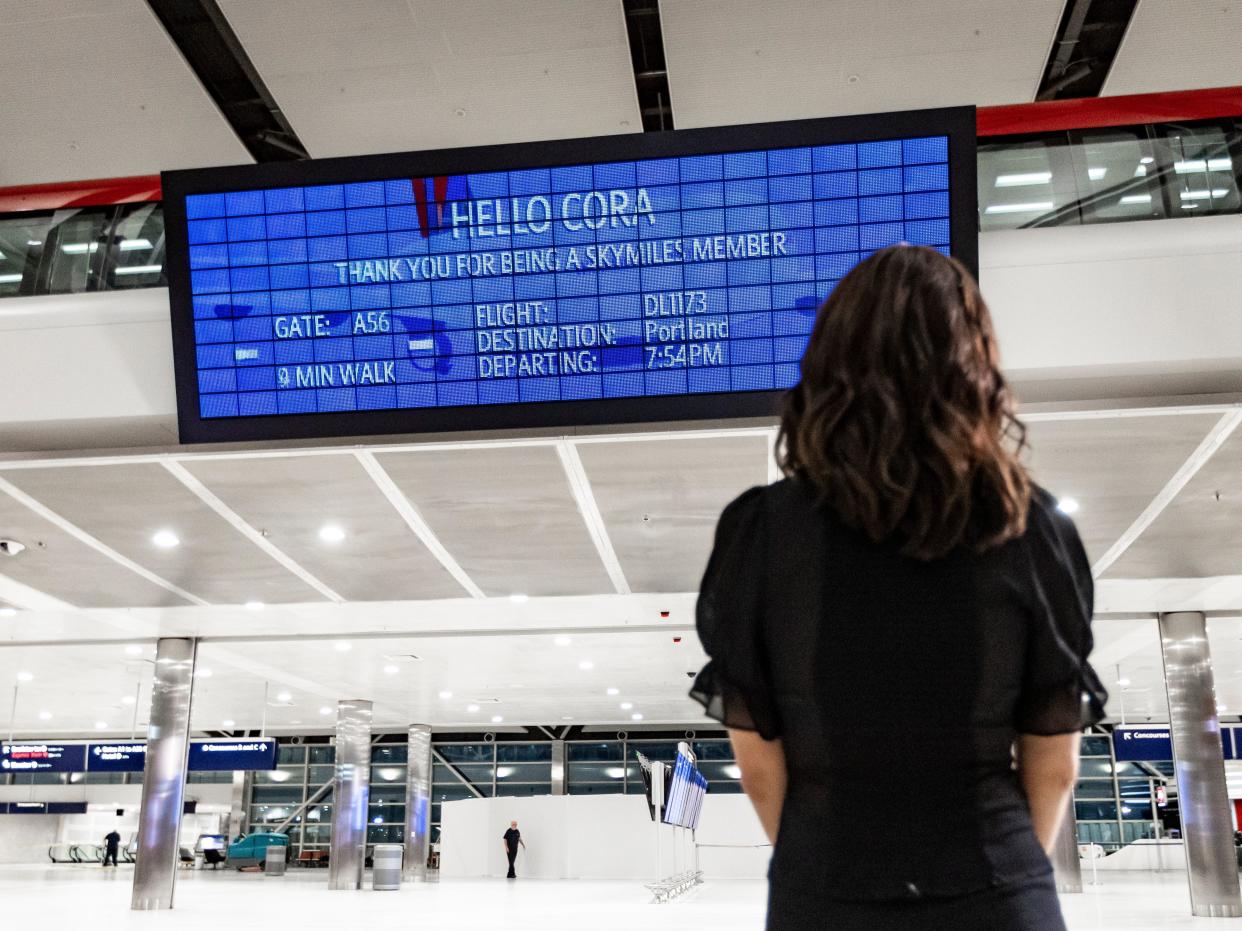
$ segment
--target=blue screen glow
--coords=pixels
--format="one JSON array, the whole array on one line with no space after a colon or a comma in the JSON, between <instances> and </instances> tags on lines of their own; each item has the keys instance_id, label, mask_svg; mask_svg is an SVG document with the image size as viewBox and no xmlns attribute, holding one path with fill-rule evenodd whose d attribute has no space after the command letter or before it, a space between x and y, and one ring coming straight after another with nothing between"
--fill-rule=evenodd
<instances>
[{"instance_id":1,"label":"blue screen glow","mask_svg":"<svg viewBox=\"0 0 1242 931\"><path fill-rule=\"evenodd\" d=\"M871 251L902 241L950 251L948 139L932 137L327 185L189 195L185 199L200 413L202 419L759 391L792 387L818 306L844 274Z\"/></svg>"}]
</instances>

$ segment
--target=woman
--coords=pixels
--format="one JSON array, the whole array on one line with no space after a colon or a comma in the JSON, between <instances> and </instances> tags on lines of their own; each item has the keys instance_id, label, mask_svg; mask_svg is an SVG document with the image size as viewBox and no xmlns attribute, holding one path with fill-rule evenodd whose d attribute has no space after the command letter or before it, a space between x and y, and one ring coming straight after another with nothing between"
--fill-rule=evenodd
<instances>
[{"instance_id":1,"label":"woman","mask_svg":"<svg viewBox=\"0 0 1242 931\"><path fill-rule=\"evenodd\" d=\"M819 312L796 386L786 398L778 447L785 480L747 492L725 508L698 604L698 631L710 658L691 694L728 727L746 790L775 848L770 869L769 929L1052 931L1063 926L1048 859L1076 778L1079 730L1101 718L1105 695L1086 660L1091 648L1092 578L1077 532L1046 492L1032 484L1018 458L1025 437L1001 372L989 313L968 270L931 249L899 246L876 253L848 273Z\"/></svg>"}]
</instances>

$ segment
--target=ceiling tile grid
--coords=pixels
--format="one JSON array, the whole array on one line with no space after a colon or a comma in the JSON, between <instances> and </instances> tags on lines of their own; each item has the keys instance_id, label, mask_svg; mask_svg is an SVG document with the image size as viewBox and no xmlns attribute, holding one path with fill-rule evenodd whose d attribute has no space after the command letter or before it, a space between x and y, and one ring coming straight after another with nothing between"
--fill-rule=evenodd
<instances>
[{"instance_id":1,"label":"ceiling tile grid","mask_svg":"<svg viewBox=\"0 0 1242 931\"><path fill-rule=\"evenodd\" d=\"M312 156L321 157L551 139L638 131L641 127L621 3L616 0L587 0L570 4L560 0L409 0L360 0L346 4L324 0L223 0L221 6L263 79Z\"/></svg>"},{"instance_id":2,"label":"ceiling tile grid","mask_svg":"<svg viewBox=\"0 0 1242 931\"><path fill-rule=\"evenodd\" d=\"M470 578L489 596L606 594L615 591L571 494L568 479L552 444L396 453L377 452L374 456Z\"/></svg>"},{"instance_id":3,"label":"ceiling tile grid","mask_svg":"<svg viewBox=\"0 0 1242 931\"><path fill-rule=\"evenodd\" d=\"M0 134L0 186L157 173L161 170L249 162L249 155L143 0L93 0L76 3L33 0L0 5L0 120L8 130Z\"/></svg>"},{"instance_id":4,"label":"ceiling tile grid","mask_svg":"<svg viewBox=\"0 0 1242 931\"><path fill-rule=\"evenodd\" d=\"M985 105L1030 102L1034 97L1063 7L1063 0L944 0L910 3L893 0L850 0L827 3L817 0L662 0L661 12L675 124L680 128L817 117L955 105Z\"/></svg>"},{"instance_id":5,"label":"ceiling tile grid","mask_svg":"<svg viewBox=\"0 0 1242 931\"><path fill-rule=\"evenodd\" d=\"M464 592L407 527L352 455L231 459L223 458L186 461L186 468L244 520L265 535L272 544L344 598L351 601L384 601L453 598ZM319 537L320 530L329 526L340 527L346 538L329 543Z\"/></svg>"},{"instance_id":6,"label":"ceiling tile grid","mask_svg":"<svg viewBox=\"0 0 1242 931\"><path fill-rule=\"evenodd\" d=\"M1138 4L1102 90L1104 96L1172 91L1239 85L1242 81L1242 57L1237 42L1242 32L1242 4L1218 0L1184 0L1157 2L1146 1Z\"/></svg>"},{"instance_id":7,"label":"ceiling tile grid","mask_svg":"<svg viewBox=\"0 0 1242 931\"><path fill-rule=\"evenodd\" d=\"M134 464L15 470L5 475L12 484L99 541L181 589L207 601L220 603L317 601L324 597L263 553L157 463L147 462ZM153 538L161 531L171 532L180 543L170 547L160 547Z\"/></svg>"}]
</instances>

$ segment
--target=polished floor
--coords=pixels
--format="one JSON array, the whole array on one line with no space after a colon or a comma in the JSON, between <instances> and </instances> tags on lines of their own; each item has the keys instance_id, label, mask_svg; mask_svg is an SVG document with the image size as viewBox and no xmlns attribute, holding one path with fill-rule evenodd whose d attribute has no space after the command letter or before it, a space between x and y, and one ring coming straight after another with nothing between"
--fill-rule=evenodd
<instances>
[{"instance_id":1,"label":"polished floor","mask_svg":"<svg viewBox=\"0 0 1242 931\"><path fill-rule=\"evenodd\" d=\"M288 928L321 929L406 926L451 931L504 928L508 931L577 931L587 926L593 931L651 931L697 929L752 931L763 926L764 883L755 881L712 881L670 905L651 905L641 885L633 882L458 880L403 888L400 892L328 892L325 871L293 871L281 878L231 872L181 872L173 913L135 913L128 910L132 866L106 871L96 866L0 866L0 892L5 928L76 926L84 920L112 931L164 928L185 931ZM1185 873L1111 873L1100 877L1100 885L1062 900L1071 931L1151 931L1217 925L1219 921L1190 918Z\"/></svg>"}]
</instances>

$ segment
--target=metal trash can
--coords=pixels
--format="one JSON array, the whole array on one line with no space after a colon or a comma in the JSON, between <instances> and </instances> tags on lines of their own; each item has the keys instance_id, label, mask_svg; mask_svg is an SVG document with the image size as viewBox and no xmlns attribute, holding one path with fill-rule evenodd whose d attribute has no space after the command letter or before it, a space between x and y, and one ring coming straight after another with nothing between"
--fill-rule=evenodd
<instances>
[{"instance_id":1,"label":"metal trash can","mask_svg":"<svg viewBox=\"0 0 1242 931\"><path fill-rule=\"evenodd\" d=\"M377 891L399 890L402 880L403 844L378 844L374 847L373 856L373 889Z\"/></svg>"},{"instance_id":2,"label":"metal trash can","mask_svg":"<svg viewBox=\"0 0 1242 931\"><path fill-rule=\"evenodd\" d=\"M282 845L270 845L265 849L264 872L266 876L285 876L286 870L288 848Z\"/></svg>"}]
</instances>

